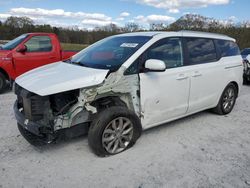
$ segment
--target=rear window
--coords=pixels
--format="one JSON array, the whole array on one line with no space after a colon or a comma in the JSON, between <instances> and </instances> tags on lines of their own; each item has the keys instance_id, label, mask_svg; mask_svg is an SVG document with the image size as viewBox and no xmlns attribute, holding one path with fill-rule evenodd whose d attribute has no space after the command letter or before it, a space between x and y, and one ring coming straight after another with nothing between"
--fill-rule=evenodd
<instances>
[{"instance_id":1,"label":"rear window","mask_svg":"<svg viewBox=\"0 0 250 188\"><path fill-rule=\"evenodd\" d=\"M188 64L199 64L213 62L217 60L217 56L216 49L214 43L212 39L198 38L186 38L186 42L187 46L188 54L189 59Z\"/></svg>"},{"instance_id":2,"label":"rear window","mask_svg":"<svg viewBox=\"0 0 250 188\"><path fill-rule=\"evenodd\" d=\"M225 57L232 56L240 55L240 51L239 48L236 43L232 41L222 40L215 40L215 42L221 55L221 57Z\"/></svg>"}]
</instances>

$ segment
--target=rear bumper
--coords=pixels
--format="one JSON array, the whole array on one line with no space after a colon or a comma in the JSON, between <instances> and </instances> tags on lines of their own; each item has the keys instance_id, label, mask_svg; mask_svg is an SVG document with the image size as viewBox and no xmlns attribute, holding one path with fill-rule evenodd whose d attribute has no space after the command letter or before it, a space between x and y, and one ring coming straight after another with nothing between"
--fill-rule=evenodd
<instances>
[{"instance_id":1,"label":"rear bumper","mask_svg":"<svg viewBox=\"0 0 250 188\"><path fill-rule=\"evenodd\" d=\"M40 133L42 132L40 131L43 126L44 128L44 126L34 122L30 121L27 119L25 117L22 112L19 111L18 107L17 102L15 102L14 107L14 113L18 124L22 126L23 128L37 136L41 137L44 135Z\"/></svg>"}]
</instances>

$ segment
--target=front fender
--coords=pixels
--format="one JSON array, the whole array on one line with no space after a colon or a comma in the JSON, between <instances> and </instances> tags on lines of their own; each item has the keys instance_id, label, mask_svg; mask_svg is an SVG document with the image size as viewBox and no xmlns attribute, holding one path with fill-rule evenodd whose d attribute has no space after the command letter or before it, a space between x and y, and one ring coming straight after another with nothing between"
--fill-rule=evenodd
<instances>
[{"instance_id":1,"label":"front fender","mask_svg":"<svg viewBox=\"0 0 250 188\"><path fill-rule=\"evenodd\" d=\"M0 71L5 74L8 79L11 80L15 80L16 76L14 66L13 68L12 60L0 60Z\"/></svg>"}]
</instances>

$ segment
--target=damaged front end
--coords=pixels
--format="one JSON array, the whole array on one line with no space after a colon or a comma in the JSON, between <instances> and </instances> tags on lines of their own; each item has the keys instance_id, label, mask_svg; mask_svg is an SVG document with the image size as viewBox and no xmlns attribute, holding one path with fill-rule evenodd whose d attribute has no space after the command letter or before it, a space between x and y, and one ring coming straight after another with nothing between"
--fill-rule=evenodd
<instances>
[{"instance_id":1,"label":"damaged front end","mask_svg":"<svg viewBox=\"0 0 250 188\"><path fill-rule=\"evenodd\" d=\"M89 115L88 111L81 110L81 113L71 112L70 110L74 104L78 103L79 90L68 91L63 93L56 94L48 96L40 96L36 94L32 93L21 87L16 84L15 87L15 92L18 98L14 106L15 115L19 126L21 126L24 130L28 131L39 139L45 143L50 143L56 140L60 137L73 137L82 135L87 133L89 120ZM63 129L65 128L69 128L74 126L74 129ZM69 118L73 115L74 113L74 118Z\"/></svg>"},{"instance_id":2,"label":"damaged front end","mask_svg":"<svg viewBox=\"0 0 250 188\"><path fill-rule=\"evenodd\" d=\"M139 118L141 116L140 112L139 87L139 80L138 75L132 75L124 76L122 69L114 73L110 73L103 83L101 84L85 88L77 89L47 96L41 96L28 91L17 84L15 84L15 93L18 97L14 107L16 119L17 119L19 126L33 134L46 143L50 143L60 138L70 138L86 134L93 119L99 112L111 106L123 106L135 112L135 113Z\"/></svg>"}]
</instances>

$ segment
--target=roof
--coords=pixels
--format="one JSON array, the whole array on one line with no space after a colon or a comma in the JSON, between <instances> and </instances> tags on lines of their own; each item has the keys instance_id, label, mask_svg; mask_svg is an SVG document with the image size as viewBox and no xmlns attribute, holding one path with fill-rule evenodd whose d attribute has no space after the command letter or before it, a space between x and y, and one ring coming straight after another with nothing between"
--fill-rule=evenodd
<instances>
[{"instance_id":1,"label":"roof","mask_svg":"<svg viewBox=\"0 0 250 188\"><path fill-rule=\"evenodd\" d=\"M135 32L127 33L119 34L119 36L145 36L152 37L158 34L163 34L167 32L157 32L159 31L155 32L149 32L151 31L147 32Z\"/></svg>"},{"instance_id":2,"label":"roof","mask_svg":"<svg viewBox=\"0 0 250 188\"><path fill-rule=\"evenodd\" d=\"M197 37L208 38L221 39L235 41L235 39L230 37L226 35L214 33L207 32L191 31L184 30L182 31L178 31L181 32L183 36Z\"/></svg>"},{"instance_id":3,"label":"roof","mask_svg":"<svg viewBox=\"0 0 250 188\"><path fill-rule=\"evenodd\" d=\"M34 32L32 33L26 33L24 34L33 35L56 35L53 33L39 32Z\"/></svg>"},{"instance_id":4,"label":"roof","mask_svg":"<svg viewBox=\"0 0 250 188\"><path fill-rule=\"evenodd\" d=\"M175 32L167 31L163 32L165 31L159 32L161 31L151 32L135 32L120 34L117 36L146 36L153 37L159 35L166 35L166 37L168 37L172 35L175 36L175 33L177 36L181 33L182 36L191 37L195 37L210 38L221 39L234 41L236 40L228 36L220 34L206 32L190 31L184 31L184 30L182 31Z\"/></svg>"}]
</instances>

